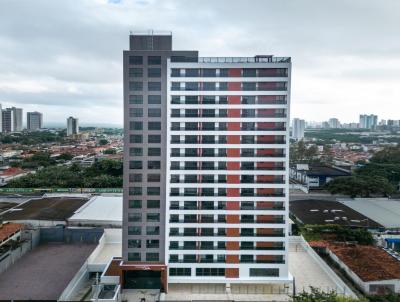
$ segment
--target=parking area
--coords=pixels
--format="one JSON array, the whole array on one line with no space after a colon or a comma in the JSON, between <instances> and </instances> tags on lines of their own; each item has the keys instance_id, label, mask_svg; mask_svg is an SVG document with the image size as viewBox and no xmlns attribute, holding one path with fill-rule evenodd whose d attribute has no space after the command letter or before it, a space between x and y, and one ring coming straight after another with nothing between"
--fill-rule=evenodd
<instances>
[{"instance_id":1,"label":"parking area","mask_svg":"<svg viewBox=\"0 0 400 302\"><path fill-rule=\"evenodd\" d=\"M95 244L75 244L53 243L42 244L30 251L7 270L0 275L0 300L57 300L65 288L89 256L96 246Z\"/></svg>"}]
</instances>

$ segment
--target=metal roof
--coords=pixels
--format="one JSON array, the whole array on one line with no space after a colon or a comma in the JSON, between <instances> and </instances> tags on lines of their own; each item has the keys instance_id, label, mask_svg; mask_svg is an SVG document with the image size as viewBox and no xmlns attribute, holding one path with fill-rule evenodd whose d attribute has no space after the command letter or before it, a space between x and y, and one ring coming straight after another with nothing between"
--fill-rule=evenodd
<instances>
[{"instance_id":1,"label":"metal roof","mask_svg":"<svg viewBox=\"0 0 400 302\"><path fill-rule=\"evenodd\" d=\"M340 202L353 209L384 226L386 228L400 228L400 200L394 200L383 198L357 198L355 199L343 199L337 200Z\"/></svg>"},{"instance_id":2,"label":"metal roof","mask_svg":"<svg viewBox=\"0 0 400 302\"><path fill-rule=\"evenodd\" d=\"M122 226L122 207L123 209L122 195L114 195L112 196L96 196L91 199L84 205L75 211L74 215L69 218L68 220L70 223L91 224L115 225Z\"/></svg>"}]
</instances>

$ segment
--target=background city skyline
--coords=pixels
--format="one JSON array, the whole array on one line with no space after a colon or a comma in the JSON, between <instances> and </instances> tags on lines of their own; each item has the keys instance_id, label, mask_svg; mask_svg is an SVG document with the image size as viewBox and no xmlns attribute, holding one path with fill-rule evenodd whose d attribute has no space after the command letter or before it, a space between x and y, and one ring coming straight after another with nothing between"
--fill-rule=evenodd
<instances>
[{"instance_id":1,"label":"background city skyline","mask_svg":"<svg viewBox=\"0 0 400 302\"><path fill-rule=\"evenodd\" d=\"M377 114L380 119L399 119L398 102L400 98L400 90L397 84L400 79L400 40L393 39L400 24L400 3L396 1L337 1L330 3L320 3L306 0L281 3L269 1L254 1L246 7L235 1L110 1L101 0L75 2L42 0L38 1L8 1L0 12L0 101L4 107L24 107L24 112L37 110L44 113L46 124L65 123L65 116L78 116L84 125L97 123L122 125L122 64L121 49L127 49L126 34L131 30L142 30L151 26L157 29L173 31L175 48L182 49L198 49L201 56L217 56L223 54L234 56L252 56L258 54L273 54L279 56L291 56L293 61L292 102L291 117L321 121L334 117L343 122L357 122L359 114Z\"/></svg>"}]
</instances>

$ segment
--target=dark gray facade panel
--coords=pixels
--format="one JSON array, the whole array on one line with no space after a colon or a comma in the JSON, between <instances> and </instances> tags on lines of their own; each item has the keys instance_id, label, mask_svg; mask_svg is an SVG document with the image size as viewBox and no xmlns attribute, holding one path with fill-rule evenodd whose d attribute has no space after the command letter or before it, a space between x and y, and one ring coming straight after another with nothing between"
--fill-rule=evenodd
<instances>
[{"instance_id":1,"label":"dark gray facade panel","mask_svg":"<svg viewBox=\"0 0 400 302\"><path fill-rule=\"evenodd\" d=\"M167 60L171 55L184 56L198 56L198 51L171 51L172 43L172 36L138 36L130 35L130 42L131 50L123 52L124 106L124 171L123 234L122 255L124 261L128 261L128 252L137 252L141 254L142 262L146 262L146 252L159 252L159 262L165 263L166 219L166 189L167 127ZM132 80L143 82L143 90L137 93L143 95L143 104L139 105L129 104L129 97L130 93L129 86L130 79L129 72L129 67L143 68L143 78L132 78ZM161 58L161 78L149 78L147 72L149 67L158 67L155 65L148 65L148 56L160 56ZM129 174L133 172L129 167L130 160L141 160L144 167L136 172L142 174L142 183L130 183ZM128 228L130 225L141 226L142 230L141 235L128 236ZM129 196L129 186L142 186L142 196ZM147 196L147 186L160 186L160 196ZM128 217L129 213L142 213L142 221L137 223L128 222ZM143 148L143 155L139 157L132 157L129 153L129 149L134 146ZM153 236L146 236L146 226L159 226L159 235ZM159 173L161 178L159 183L147 183L147 174ZM129 209L129 199L136 199L142 201L142 209ZM130 117L129 112L129 108L143 108L143 117ZM146 240L150 239L159 240L159 249L146 249ZM129 56L143 56L143 61L141 65L129 65ZM146 217L147 213L160 213L160 222L147 222ZM130 134L139 134L143 135L143 142L136 144L130 144ZM147 139L149 134L161 135L161 143L148 144ZM148 91L148 82L156 82L161 81L161 91ZM161 156L148 156L147 151L148 147L157 147L161 148ZM160 170L148 169L147 164L149 160L159 160L161 164ZM160 209L147 209L147 200L157 200L160 199ZM148 95L161 95L161 104L148 104ZM130 121L143 121L143 130L130 130ZM161 130L148 130L147 126L149 121L156 121L161 122ZM141 240L141 248L128 248L128 239L136 239ZM148 117L147 111L153 108L157 108L161 109L161 117Z\"/></svg>"}]
</instances>

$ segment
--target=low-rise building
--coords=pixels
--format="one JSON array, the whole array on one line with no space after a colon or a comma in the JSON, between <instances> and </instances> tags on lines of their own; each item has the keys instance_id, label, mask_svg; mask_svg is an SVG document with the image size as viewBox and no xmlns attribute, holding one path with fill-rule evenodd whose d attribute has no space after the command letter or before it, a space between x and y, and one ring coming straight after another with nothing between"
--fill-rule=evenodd
<instances>
[{"instance_id":1,"label":"low-rise building","mask_svg":"<svg viewBox=\"0 0 400 302\"><path fill-rule=\"evenodd\" d=\"M321 188L330 181L337 177L344 176L349 176L352 174L345 170L336 167L324 166L316 166L305 164L298 164L290 166L290 176L291 180L301 183L309 189L316 189Z\"/></svg>"},{"instance_id":2,"label":"low-rise building","mask_svg":"<svg viewBox=\"0 0 400 302\"><path fill-rule=\"evenodd\" d=\"M310 244L328 255L345 273L365 294L378 295L382 295L392 293L400 293L400 261L396 259L384 250L374 246L350 244L343 243L343 244L328 242L313 242Z\"/></svg>"}]
</instances>

